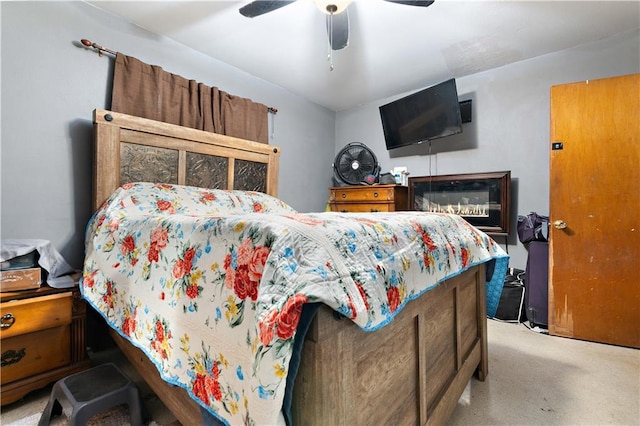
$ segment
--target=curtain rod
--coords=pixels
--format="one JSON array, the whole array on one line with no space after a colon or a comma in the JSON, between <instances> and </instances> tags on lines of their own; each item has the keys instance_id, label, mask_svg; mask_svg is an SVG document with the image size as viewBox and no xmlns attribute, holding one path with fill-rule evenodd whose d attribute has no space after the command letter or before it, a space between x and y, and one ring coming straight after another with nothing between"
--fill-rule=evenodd
<instances>
[{"instance_id":1,"label":"curtain rod","mask_svg":"<svg viewBox=\"0 0 640 426\"><path fill-rule=\"evenodd\" d=\"M114 51L99 45L90 41L86 39L81 39L81 43L85 46L87 47L91 47L97 50L100 57L101 56L102 56L104 51L105 52L115 56L118 54ZM267 107L268 112L274 114L278 112L277 108L273 107Z\"/></svg>"}]
</instances>

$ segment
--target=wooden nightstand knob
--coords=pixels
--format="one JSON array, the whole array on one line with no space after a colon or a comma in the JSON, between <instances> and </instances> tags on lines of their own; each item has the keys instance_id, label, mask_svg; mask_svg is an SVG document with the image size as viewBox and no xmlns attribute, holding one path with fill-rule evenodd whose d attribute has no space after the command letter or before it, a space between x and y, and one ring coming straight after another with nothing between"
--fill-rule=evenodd
<instances>
[{"instance_id":1,"label":"wooden nightstand knob","mask_svg":"<svg viewBox=\"0 0 640 426\"><path fill-rule=\"evenodd\" d=\"M14 315L10 313L3 315L0 319L0 329L7 329L9 328L15 323L16 319Z\"/></svg>"}]
</instances>

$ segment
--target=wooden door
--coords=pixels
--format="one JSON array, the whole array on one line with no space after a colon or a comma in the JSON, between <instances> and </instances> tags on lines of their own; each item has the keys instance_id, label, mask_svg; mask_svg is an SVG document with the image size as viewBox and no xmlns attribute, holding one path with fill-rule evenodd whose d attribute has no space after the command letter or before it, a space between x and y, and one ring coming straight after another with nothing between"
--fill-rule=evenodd
<instances>
[{"instance_id":1,"label":"wooden door","mask_svg":"<svg viewBox=\"0 0 640 426\"><path fill-rule=\"evenodd\" d=\"M549 289L549 332L554 335L640 348L640 74L624 76L551 87L550 216L551 225L550 240Z\"/></svg>"}]
</instances>

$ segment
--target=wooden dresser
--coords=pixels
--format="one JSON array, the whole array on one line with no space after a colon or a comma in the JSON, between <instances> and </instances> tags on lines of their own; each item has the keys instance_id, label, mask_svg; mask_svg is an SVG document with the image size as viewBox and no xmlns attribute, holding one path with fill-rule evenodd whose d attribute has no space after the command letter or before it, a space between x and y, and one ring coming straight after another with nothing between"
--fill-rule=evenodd
<instances>
[{"instance_id":1,"label":"wooden dresser","mask_svg":"<svg viewBox=\"0 0 640 426\"><path fill-rule=\"evenodd\" d=\"M334 187L329 188L330 194L329 202L331 211L340 212L388 212L408 210L408 187L392 184L387 185L356 186Z\"/></svg>"},{"instance_id":2,"label":"wooden dresser","mask_svg":"<svg viewBox=\"0 0 640 426\"><path fill-rule=\"evenodd\" d=\"M0 371L0 405L4 405L18 400L31 391L74 373L81 371L89 367L89 361L86 354L85 341L86 305L81 297L77 286L66 289L56 289L43 285L39 289L0 293L0 333L2 357Z\"/></svg>"}]
</instances>

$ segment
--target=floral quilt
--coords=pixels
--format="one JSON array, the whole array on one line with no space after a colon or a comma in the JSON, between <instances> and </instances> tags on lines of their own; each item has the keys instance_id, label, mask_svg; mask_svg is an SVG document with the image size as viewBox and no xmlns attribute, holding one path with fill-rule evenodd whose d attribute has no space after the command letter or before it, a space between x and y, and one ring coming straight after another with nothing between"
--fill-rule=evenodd
<instances>
[{"instance_id":1,"label":"floral quilt","mask_svg":"<svg viewBox=\"0 0 640 426\"><path fill-rule=\"evenodd\" d=\"M165 380L181 387L224 424L272 425L285 423L281 410L295 333L304 303L321 302L355 322L361 329L373 331L392 321L405 304L447 279L477 264L495 259L494 276L487 282L488 316L494 315L508 263L508 256L493 240L456 215L413 212L345 214L331 212L300 214L278 199L256 192L214 190L166 184L134 183L121 186L94 215L86 230L86 256L81 287L84 298L105 317L110 325L149 356Z\"/></svg>"}]
</instances>

